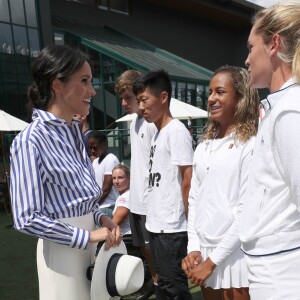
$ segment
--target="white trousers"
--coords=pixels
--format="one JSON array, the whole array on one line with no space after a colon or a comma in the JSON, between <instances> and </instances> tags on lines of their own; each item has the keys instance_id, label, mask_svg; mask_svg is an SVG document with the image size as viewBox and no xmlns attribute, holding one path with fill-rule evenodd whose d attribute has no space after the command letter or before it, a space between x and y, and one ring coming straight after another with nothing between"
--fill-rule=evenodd
<instances>
[{"instance_id":1,"label":"white trousers","mask_svg":"<svg viewBox=\"0 0 300 300\"><path fill-rule=\"evenodd\" d=\"M91 282L87 279L86 274L87 267L94 261L94 257L97 244L89 244L88 249L84 250L75 249L64 245L57 244L47 240L39 239L37 247L37 262L39 282L39 300L90 300L90 290ZM61 220L64 222L80 228L85 229L90 231L96 228L95 226L92 214L87 215L74 218L65 218Z\"/></svg>"},{"instance_id":2,"label":"white trousers","mask_svg":"<svg viewBox=\"0 0 300 300\"><path fill-rule=\"evenodd\" d=\"M300 300L300 249L268 256L251 256L245 255L246 262L249 272L249 289L251 300Z\"/></svg>"}]
</instances>

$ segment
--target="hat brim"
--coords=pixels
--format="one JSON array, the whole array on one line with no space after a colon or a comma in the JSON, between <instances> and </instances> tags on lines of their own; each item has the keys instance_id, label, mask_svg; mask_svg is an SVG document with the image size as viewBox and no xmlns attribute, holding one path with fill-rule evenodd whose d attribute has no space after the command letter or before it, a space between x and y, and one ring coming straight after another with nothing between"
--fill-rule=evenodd
<instances>
[{"instance_id":1,"label":"hat brim","mask_svg":"<svg viewBox=\"0 0 300 300\"><path fill-rule=\"evenodd\" d=\"M93 274L91 285L91 300L116 300L121 298L118 296L113 297L108 294L106 283L106 273L107 265L112 255L116 253L127 254L127 250L125 245L123 241L121 241L120 245L116 247L112 247L108 250L104 250L105 242L102 246L100 250L96 259Z\"/></svg>"}]
</instances>

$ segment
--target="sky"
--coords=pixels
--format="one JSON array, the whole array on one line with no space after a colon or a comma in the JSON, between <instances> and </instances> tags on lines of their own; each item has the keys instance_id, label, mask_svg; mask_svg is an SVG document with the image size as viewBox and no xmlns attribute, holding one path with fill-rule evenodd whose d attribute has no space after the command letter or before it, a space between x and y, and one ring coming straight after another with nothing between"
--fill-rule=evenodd
<instances>
[{"instance_id":1,"label":"sky","mask_svg":"<svg viewBox=\"0 0 300 300\"><path fill-rule=\"evenodd\" d=\"M280 1L278 0L248 0L246 1L251 2L255 4L259 5L263 7L267 7L271 6L276 3L281 2L291 2L287 0ZM293 2L299 2L300 4L300 0L293 0Z\"/></svg>"}]
</instances>

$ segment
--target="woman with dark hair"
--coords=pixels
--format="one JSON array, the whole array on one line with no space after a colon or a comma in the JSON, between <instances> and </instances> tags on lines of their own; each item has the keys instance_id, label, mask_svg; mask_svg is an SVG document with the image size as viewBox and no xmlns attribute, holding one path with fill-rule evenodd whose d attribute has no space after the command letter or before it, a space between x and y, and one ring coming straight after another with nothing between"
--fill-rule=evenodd
<instances>
[{"instance_id":1,"label":"woman with dark hair","mask_svg":"<svg viewBox=\"0 0 300 300\"><path fill-rule=\"evenodd\" d=\"M119 195L118 192L113 185L112 175L112 171L115 166L119 164L119 160L113 153L109 153L108 148L108 139L106 135L99 131L95 130L90 132L88 139L88 143L91 155L90 159L92 156L96 158L92 161L92 165L95 173L95 177L98 184L102 190L102 194L98 201L100 206L100 210L111 218L114 209L116 200Z\"/></svg>"},{"instance_id":2,"label":"woman with dark hair","mask_svg":"<svg viewBox=\"0 0 300 300\"><path fill-rule=\"evenodd\" d=\"M120 243L121 237L119 227L114 224L111 219L100 212L97 204L101 191L95 180L91 162L85 150L78 121L72 121L75 114L87 115L89 111L91 98L95 93L92 84L92 73L85 54L68 46L51 45L43 50L34 62L32 72L34 81L28 90L28 108L32 113L33 122L14 139L11 149L11 194L15 228L21 232L39 237L37 249L37 260L40 300L50 299L79 300L90 299L90 283L85 276L86 270L94 257L97 242L105 240L107 248ZM97 230L95 224L102 226Z\"/></svg>"},{"instance_id":3,"label":"woman with dark hair","mask_svg":"<svg viewBox=\"0 0 300 300\"><path fill-rule=\"evenodd\" d=\"M229 66L224 66L215 71L210 82L208 104L209 114L208 125L203 139L198 146L194 155L192 180L189 197L188 232L188 254L183 260L182 265L183 269L193 284L200 285L205 300L249 300L248 285L248 275L243 253L240 248L240 244L238 232L238 208L242 204L254 142L254 137L257 131L259 116L259 101L257 91L249 87L248 80L248 73L244 68Z\"/></svg>"}]
</instances>

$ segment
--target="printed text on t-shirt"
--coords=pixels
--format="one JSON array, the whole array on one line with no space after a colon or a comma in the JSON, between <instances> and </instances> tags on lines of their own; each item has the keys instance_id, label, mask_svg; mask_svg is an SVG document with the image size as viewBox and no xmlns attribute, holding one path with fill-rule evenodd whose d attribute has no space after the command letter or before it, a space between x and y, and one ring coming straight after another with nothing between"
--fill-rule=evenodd
<instances>
[{"instance_id":1,"label":"printed text on t-shirt","mask_svg":"<svg viewBox=\"0 0 300 300\"><path fill-rule=\"evenodd\" d=\"M154 186L159 187L159 182L161 179L161 174L157 172L152 172L153 161L154 153L155 155L156 145L153 146L151 146L150 152L149 169L149 188L156 187Z\"/></svg>"}]
</instances>

